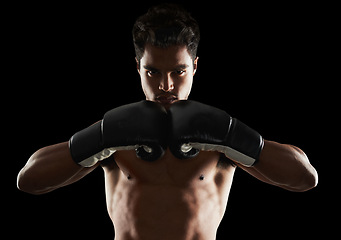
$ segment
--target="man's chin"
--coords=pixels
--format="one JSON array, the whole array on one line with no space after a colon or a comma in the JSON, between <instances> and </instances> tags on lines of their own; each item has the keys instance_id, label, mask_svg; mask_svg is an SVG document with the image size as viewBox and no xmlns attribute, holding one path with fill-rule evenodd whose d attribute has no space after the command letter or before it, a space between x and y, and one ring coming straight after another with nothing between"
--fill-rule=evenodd
<instances>
[{"instance_id":1,"label":"man's chin","mask_svg":"<svg viewBox=\"0 0 341 240\"><path fill-rule=\"evenodd\" d=\"M156 97L154 101L165 107L166 109L168 108L174 103L178 101L178 98L175 96L165 97L167 96L158 96L160 97Z\"/></svg>"},{"instance_id":2,"label":"man's chin","mask_svg":"<svg viewBox=\"0 0 341 240\"><path fill-rule=\"evenodd\" d=\"M158 103L168 110L172 104L178 101L176 98L175 100L169 101L154 101Z\"/></svg>"}]
</instances>

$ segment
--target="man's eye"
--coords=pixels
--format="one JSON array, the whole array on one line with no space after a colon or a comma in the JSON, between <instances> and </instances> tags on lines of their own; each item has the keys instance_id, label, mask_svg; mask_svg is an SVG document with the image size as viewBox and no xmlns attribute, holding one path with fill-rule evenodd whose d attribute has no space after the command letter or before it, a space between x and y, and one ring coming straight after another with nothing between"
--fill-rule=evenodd
<instances>
[{"instance_id":1,"label":"man's eye","mask_svg":"<svg viewBox=\"0 0 341 240\"><path fill-rule=\"evenodd\" d=\"M182 75L186 72L182 70L178 70L177 72L176 70L176 74L181 75Z\"/></svg>"},{"instance_id":2,"label":"man's eye","mask_svg":"<svg viewBox=\"0 0 341 240\"><path fill-rule=\"evenodd\" d=\"M157 71L147 71L148 76L150 76L150 77L158 73Z\"/></svg>"}]
</instances>

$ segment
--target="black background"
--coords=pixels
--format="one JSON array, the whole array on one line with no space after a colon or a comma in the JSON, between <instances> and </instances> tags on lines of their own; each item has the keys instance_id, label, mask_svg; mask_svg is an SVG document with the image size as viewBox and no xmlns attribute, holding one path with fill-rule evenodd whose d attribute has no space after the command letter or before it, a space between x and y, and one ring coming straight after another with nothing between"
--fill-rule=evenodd
<instances>
[{"instance_id":1,"label":"black background","mask_svg":"<svg viewBox=\"0 0 341 240\"><path fill-rule=\"evenodd\" d=\"M199 59L198 68L190 98L225 110L262 134L265 139L296 145L304 150L319 173L320 181L316 189L303 193L293 193L260 182L241 170L236 171L225 216L218 230L217 239L224 239L223 235L230 234L245 239L252 237L275 239L279 237L304 237L330 233L330 221L336 210L333 206L333 192L325 190L329 185L327 180L336 157L331 153L335 148L331 136L336 136L336 131L326 130L334 125L333 121L336 109L334 90L340 77L332 74L337 65L333 59L336 55L336 36L334 6L319 3L278 1L264 2L241 2L234 4L226 2L182 2L198 21L201 29L201 40L198 53ZM4 200L3 209L7 220L5 226L14 239L21 237L39 239L59 238L68 239L114 239L114 229L106 211L103 171L99 168L82 180L72 185L41 196L33 196L16 190L16 176L33 152L42 147L67 140L76 132L101 119L105 112L115 107L144 99L135 63L131 32L134 21L152 5L160 1L144 1L105 5L82 2L78 4L63 3L13 4L5 7L4 47L5 55L2 104L5 114L2 119L5 145L3 152L4 183L9 192L3 195Z\"/></svg>"}]
</instances>

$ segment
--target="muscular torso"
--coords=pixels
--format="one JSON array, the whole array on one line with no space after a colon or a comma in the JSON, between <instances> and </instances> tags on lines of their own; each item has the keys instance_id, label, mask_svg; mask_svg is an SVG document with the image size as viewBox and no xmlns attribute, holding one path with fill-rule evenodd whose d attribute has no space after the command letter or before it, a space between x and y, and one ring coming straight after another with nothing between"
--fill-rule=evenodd
<instances>
[{"instance_id":1,"label":"muscular torso","mask_svg":"<svg viewBox=\"0 0 341 240\"><path fill-rule=\"evenodd\" d=\"M136 157L135 151L121 151L114 154L115 161L108 161L102 166L105 172L107 205L109 214L113 222L115 229L116 240L138 239L143 240L163 239L192 240L196 239L211 240L215 239L217 228L224 214L235 168L226 161L222 160L218 152L200 152L195 158L182 160L175 158L168 149L162 158L154 162L146 162Z\"/></svg>"}]
</instances>

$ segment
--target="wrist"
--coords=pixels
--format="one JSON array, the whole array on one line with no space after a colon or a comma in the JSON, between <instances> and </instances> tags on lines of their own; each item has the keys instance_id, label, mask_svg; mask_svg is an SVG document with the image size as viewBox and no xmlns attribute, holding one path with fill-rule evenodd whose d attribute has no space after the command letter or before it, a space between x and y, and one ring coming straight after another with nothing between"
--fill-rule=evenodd
<instances>
[{"instance_id":1,"label":"wrist","mask_svg":"<svg viewBox=\"0 0 341 240\"><path fill-rule=\"evenodd\" d=\"M259 133L237 119L233 118L228 132L225 141L226 148L223 153L228 157L237 162L245 166L250 167L254 165L259 159L259 156L262 150L264 145L264 141L262 137Z\"/></svg>"},{"instance_id":2,"label":"wrist","mask_svg":"<svg viewBox=\"0 0 341 240\"><path fill-rule=\"evenodd\" d=\"M69 146L71 155L73 160L78 164L84 167L90 167L96 164L106 152L103 152L104 148L102 142L102 133L101 129L102 121L100 121L78 132L71 137L69 141Z\"/></svg>"}]
</instances>

